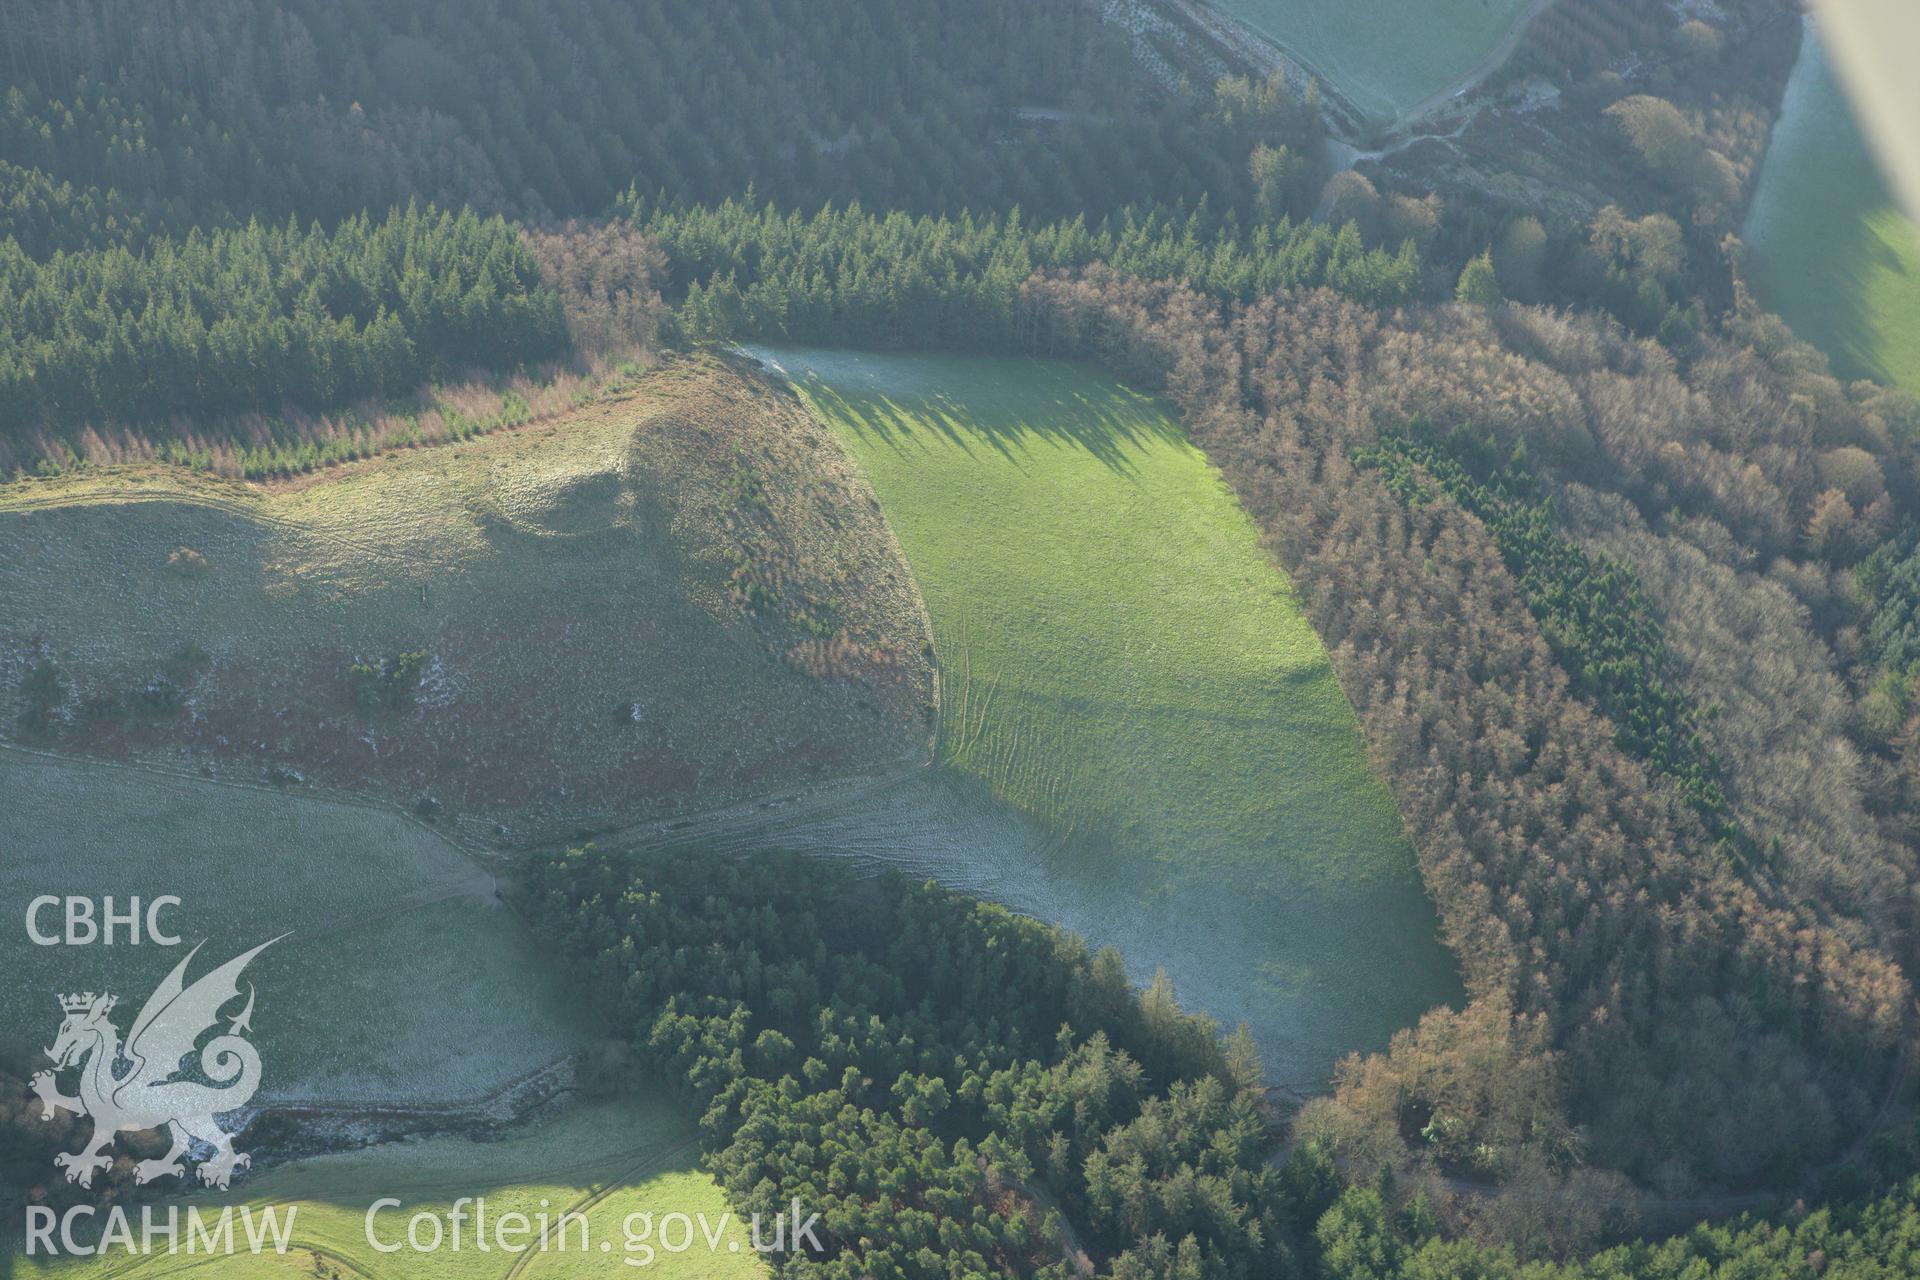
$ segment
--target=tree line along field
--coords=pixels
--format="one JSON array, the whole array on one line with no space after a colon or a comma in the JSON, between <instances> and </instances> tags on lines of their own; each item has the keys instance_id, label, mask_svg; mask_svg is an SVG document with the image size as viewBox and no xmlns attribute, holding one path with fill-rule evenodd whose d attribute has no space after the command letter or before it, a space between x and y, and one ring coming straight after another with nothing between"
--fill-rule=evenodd
<instances>
[{"instance_id":1,"label":"tree line along field","mask_svg":"<svg viewBox=\"0 0 1920 1280\"><path fill-rule=\"evenodd\" d=\"M1499 43L1509 27L1527 7L1526 0L1393 0L1364 4L1335 0L1211 0L1217 7L1295 54L1365 115L1380 121L1394 120L1434 93L1466 77Z\"/></svg>"},{"instance_id":2,"label":"tree line along field","mask_svg":"<svg viewBox=\"0 0 1920 1280\"><path fill-rule=\"evenodd\" d=\"M1865 377L1920 392L1920 231L1892 199L1862 135L1812 20L1770 141L1744 231L1752 283L1763 304L1785 318L1799 336L1823 350L1843 377Z\"/></svg>"},{"instance_id":3,"label":"tree line along field","mask_svg":"<svg viewBox=\"0 0 1920 1280\"><path fill-rule=\"evenodd\" d=\"M546 423L328 471L291 484L253 485L156 467L124 467L8 486L0 494L0 734L57 751L170 762L248 781L349 792L408 807L483 844L562 838L644 817L712 806L812 778L924 758L929 736L925 624L908 573L858 477L826 429L712 359L689 359L642 377L625 392Z\"/></svg>"},{"instance_id":4,"label":"tree line along field","mask_svg":"<svg viewBox=\"0 0 1920 1280\"><path fill-rule=\"evenodd\" d=\"M1273 1080L1315 1089L1341 1053L1371 1045L1459 991L1391 801L1369 770L1347 702L1285 576L1272 564L1224 484L1158 404L1084 368L1042 361L936 356L877 356L764 347L760 352L837 431L869 476L928 602L941 681L938 754L949 806L964 809L969 787L1022 815L1044 834L1020 850L973 849L1025 909L1120 947L1141 978L1164 966L1184 999L1225 1021L1248 1020Z\"/></svg>"},{"instance_id":5,"label":"tree line along field","mask_svg":"<svg viewBox=\"0 0 1920 1280\"><path fill-rule=\"evenodd\" d=\"M301 1159L251 1176L232 1192L179 1201L183 1217L189 1205L210 1221L226 1205L295 1214L288 1252L223 1256L169 1254L163 1245L150 1255L34 1260L33 1274L53 1280L156 1280L188 1274L217 1280L284 1280L344 1277L436 1276L456 1280L562 1280L579 1275L606 1275L610 1268L684 1280L743 1280L769 1273L752 1249L746 1224L734 1218L718 1186L698 1168L694 1126L671 1104L645 1099L589 1102L561 1116L484 1142L451 1135ZM556 1246L517 1255L474 1248L471 1204L461 1250L384 1253L369 1246L365 1223L368 1205L383 1196L402 1202L380 1214L375 1230L382 1244L403 1242L414 1214L433 1213L446 1229L448 1214L460 1197L485 1197L490 1228L502 1215L576 1212L587 1218L589 1251L581 1252L577 1225L562 1250ZM656 1247L646 1267L623 1265L628 1215L651 1213L656 1221L669 1213L704 1214L719 1243L711 1250L696 1227L692 1249L673 1253ZM612 1254L600 1253L601 1241L612 1243ZM165 1203L153 1210L164 1221Z\"/></svg>"},{"instance_id":6,"label":"tree line along field","mask_svg":"<svg viewBox=\"0 0 1920 1280\"><path fill-rule=\"evenodd\" d=\"M260 994L254 1019L264 1067L259 1104L442 1106L477 1101L571 1053L587 1041L585 1013L541 958L541 948L496 895L494 877L438 834L389 810L98 762L56 758L0 746L0 899L14 925L0 947L0 966L10 978L0 996L0 1022L10 1038L49 1045L62 1015L54 996L70 990L110 991L119 998L122 1030L190 945L205 942L189 976L198 976L253 947L285 934L248 968ZM110 894L123 911L130 897L178 896L182 904L163 917L183 946L33 946L20 924L36 896ZM40 926L58 931L59 911L48 910Z\"/></svg>"}]
</instances>

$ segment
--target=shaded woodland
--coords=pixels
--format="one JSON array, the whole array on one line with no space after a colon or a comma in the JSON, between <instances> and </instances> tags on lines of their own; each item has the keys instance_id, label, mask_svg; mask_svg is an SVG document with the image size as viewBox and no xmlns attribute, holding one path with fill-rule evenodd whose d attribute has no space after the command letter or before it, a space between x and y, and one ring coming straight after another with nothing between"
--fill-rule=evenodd
<instances>
[{"instance_id":1,"label":"shaded woodland","mask_svg":"<svg viewBox=\"0 0 1920 1280\"><path fill-rule=\"evenodd\" d=\"M1858 496L1881 500L1913 478L1913 402L1871 386L1842 387L1804 347L1764 348L1770 327L1732 333L1684 369L1660 346L1593 319L1525 309L1444 308L1383 315L1321 291L1226 309L1195 292L1096 270L1029 283L1033 343L1097 358L1172 397L1298 581L1418 848L1424 873L1475 1000L1464 1012L1434 1011L1383 1055L1347 1062L1334 1101L1314 1104L1301 1121L1357 1164L1534 1184L1608 1169L1666 1193L1789 1182L1840 1157L1879 1120L1910 1020L1911 774L1900 746L1876 739L1846 704L1858 629L1871 613L1846 572L1874 518L1854 512L1842 541L1826 535L1837 466L1873 460ZM1468 431L1499 459L1524 458L1527 492L1566 492L1579 520L1522 519L1527 537L1581 542L1587 566L1634 574L1631 615L1685 638L1687 661L1637 648L1627 670L1656 674L1693 707L1739 707L1714 717L1678 712L1724 780L1805 770L1823 785L1771 788L1730 780L1724 802L1752 855L1734 856L1691 790L1690 769L1662 768L1658 746L1605 714L1622 703L1567 632L1605 591L1541 609L1501 546L1507 512L1401 445L1396 469L1372 461L1418 422L1430 432ZM1679 585L1675 566L1696 558L1717 567ZM1783 743L1755 718L1807 734Z\"/></svg>"}]
</instances>

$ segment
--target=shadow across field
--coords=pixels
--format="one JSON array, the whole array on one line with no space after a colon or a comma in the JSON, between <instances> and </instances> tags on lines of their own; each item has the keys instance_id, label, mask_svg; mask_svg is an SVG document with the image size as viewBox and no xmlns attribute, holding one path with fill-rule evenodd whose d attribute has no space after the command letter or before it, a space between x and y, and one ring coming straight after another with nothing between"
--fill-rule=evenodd
<instances>
[{"instance_id":1,"label":"shadow across field","mask_svg":"<svg viewBox=\"0 0 1920 1280\"><path fill-rule=\"evenodd\" d=\"M1041 396L1015 405L989 396L980 404L964 403L944 391L904 401L882 394L848 395L814 374L800 380L807 396L825 415L850 427L863 438L883 445L902 455L924 443L927 431L936 432L945 442L971 457L977 449L989 449L1019 467L1029 460L1036 444L1063 445L1078 449L1118 473L1138 479L1134 456L1149 443L1182 441L1184 437L1170 419L1149 402L1115 386Z\"/></svg>"},{"instance_id":2,"label":"shadow across field","mask_svg":"<svg viewBox=\"0 0 1920 1280\"><path fill-rule=\"evenodd\" d=\"M1275 1082L1316 1091L1345 1051L1368 1048L1460 992L1391 800L1368 769L1351 710L1284 574L1272 563L1224 484L1160 404L1082 368L1050 361L765 349L759 353L840 436L867 472L929 607L939 679L936 767L683 826L671 838L723 853L784 846L927 875L1119 947L1138 981L1164 969L1183 999L1225 1022L1248 1021Z\"/></svg>"}]
</instances>

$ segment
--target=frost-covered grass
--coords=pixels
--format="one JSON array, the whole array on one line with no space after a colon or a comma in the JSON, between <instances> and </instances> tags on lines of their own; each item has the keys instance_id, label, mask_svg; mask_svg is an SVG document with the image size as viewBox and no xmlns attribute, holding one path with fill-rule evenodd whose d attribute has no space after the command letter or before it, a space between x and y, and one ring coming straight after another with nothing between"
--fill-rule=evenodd
<instances>
[{"instance_id":1,"label":"frost-covered grass","mask_svg":"<svg viewBox=\"0 0 1920 1280\"><path fill-rule=\"evenodd\" d=\"M1763 304L1781 314L1802 338L1825 350L1843 377L1870 377L1920 393L1920 229L1902 213L1889 195L1811 23L1801 57L1791 79L1765 160L1745 232L1753 283Z\"/></svg>"},{"instance_id":2,"label":"frost-covered grass","mask_svg":"<svg viewBox=\"0 0 1920 1280\"><path fill-rule=\"evenodd\" d=\"M495 898L492 877L434 832L391 811L0 747L0 908L14 925L0 936L0 1026L34 1043L49 1044L62 1016L55 996L68 991L110 991L121 998L116 1023L126 1033L146 997L193 944L205 942L188 976L196 976L271 938L289 934L252 963L244 980L259 991L253 1022L264 1065L258 1102L447 1104L475 1100L562 1057L586 1039L585 1018L521 922ZM161 918L184 944L40 947L29 942L23 924L29 902L42 895L110 896L123 911L130 899L175 895L183 901ZM39 923L57 931L60 913L49 909Z\"/></svg>"},{"instance_id":3,"label":"frost-covered grass","mask_svg":"<svg viewBox=\"0 0 1920 1280\"><path fill-rule=\"evenodd\" d=\"M1216 7L1296 53L1369 117L1393 119L1462 77L1499 45L1502 35L1526 6L1526 0L1207 0Z\"/></svg>"},{"instance_id":4,"label":"frost-covered grass","mask_svg":"<svg viewBox=\"0 0 1920 1280\"><path fill-rule=\"evenodd\" d=\"M696 1228L693 1248L679 1254L656 1250L649 1266L637 1265L643 1254L626 1252L625 1220L634 1213L704 1215L717 1228L729 1211L720 1187L698 1169L692 1124L672 1107L653 1101L585 1106L548 1123L485 1143L445 1137L312 1158L240 1178L230 1194L187 1201L208 1217L227 1204L295 1211L292 1246L285 1256L219 1258L162 1252L130 1262L123 1254L34 1265L29 1273L53 1280L164 1280L189 1273L202 1280L312 1280L335 1272L341 1277L435 1276L453 1280L564 1280L571 1276L627 1273L683 1280L726 1280L767 1274L742 1224L729 1219L711 1252ZM580 1252L577 1226L561 1251L555 1234L547 1251L517 1255L474 1248L470 1215L462 1248L425 1254L377 1252L366 1240L366 1214L373 1201L390 1197L402 1203L379 1214L374 1231L383 1244L404 1241L409 1220L417 1213L432 1213L444 1226L455 1199L484 1196L490 1223L516 1211L530 1218L572 1210L587 1216L589 1252ZM677 1223L669 1232L674 1245L681 1241Z\"/></svg>"},{"instance_id":5,"label":"frost-covered grass","mask_svg":"<svg viewBox=\"0 0 1920 1280\"><path fill-rule=\"evenodd\" d=\"M1343 1052L1373 1046L1459 991L1390 797L1368 768L1351 709L1285 575L1271 561L1226 486L1159 405L1081 367L1024 360L767 350L866 467L932 613L941 684L938 755L950 780L932 792L858 797L840 821L859 828L876 819L903 837L889 855L884 839L847 839L851 852L897 860L989 892L1119 947L1143 977L1164 965L1185 999L1254 1026L1275 1080L1317 1086ZM917 848L911 832L972 795L1013 806L1039 835L1031 842L991 838L1012 824L979 819L975 849ZM832 834L808 828L807 846L833 848Z\"/></svg>"}]
</instances>

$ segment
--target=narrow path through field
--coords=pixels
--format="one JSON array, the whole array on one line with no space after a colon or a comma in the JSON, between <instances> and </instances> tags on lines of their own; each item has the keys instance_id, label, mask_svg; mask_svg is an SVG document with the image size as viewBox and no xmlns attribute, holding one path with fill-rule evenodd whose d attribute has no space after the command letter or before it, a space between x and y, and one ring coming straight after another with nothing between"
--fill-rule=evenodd
<instances>
[{"instance_id":1,"label":"narrow path through field","mask_svg":"<svg viewBox=\"0 0 1920 1280\"><path fill-rule=\"evenodd\" d=\"M656 1153L622 1170L599 1187L593 1189L555 1216L555 1221L542 1229L536 1242L518 1255L501 1280L519 1280L536 1259L546 1252L549 1237L556 1232L564 1233L570 1216L583 1215L629 1185L641 1174L663 1166L683 1153L697 1146L697 1140L691 1139L663 1152Z\"/></svg>"}]
</instances>

